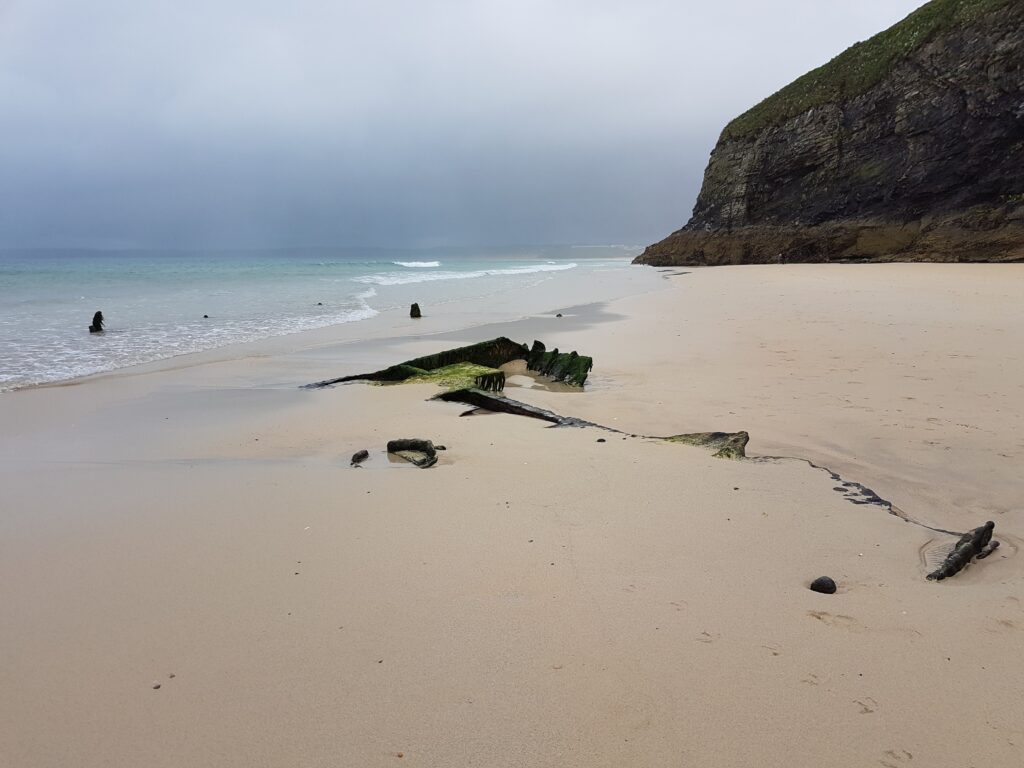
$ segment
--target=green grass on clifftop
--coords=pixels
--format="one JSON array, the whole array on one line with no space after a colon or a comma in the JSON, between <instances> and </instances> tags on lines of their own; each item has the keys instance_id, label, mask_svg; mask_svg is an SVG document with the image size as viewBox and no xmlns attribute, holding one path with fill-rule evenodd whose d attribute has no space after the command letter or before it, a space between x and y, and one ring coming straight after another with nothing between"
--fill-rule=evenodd
<instances>
[{"instance_id":1,"label":"green grass on clifftop","mask_svg":"<svg viewBox=\"0 0 1024 768\"><path fill-rule=\"evenodd\" d=\"M741 139L756 133L767 127L778 125L810 109L860 95L881 81L897 63L945 31L971 22L984 14L1022 0L932 0L899 23L864 42L856 44L823 66L811 71L741 115L727 125L722 134L722 140Z\"/></svg>"}]
</instances>

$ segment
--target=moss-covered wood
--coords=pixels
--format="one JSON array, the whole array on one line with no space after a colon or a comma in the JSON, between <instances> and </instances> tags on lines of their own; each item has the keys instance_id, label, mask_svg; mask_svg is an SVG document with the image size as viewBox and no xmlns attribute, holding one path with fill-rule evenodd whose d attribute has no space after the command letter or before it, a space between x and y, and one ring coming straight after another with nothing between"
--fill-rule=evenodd
<instances>
[{"instance_id":1,"label":"moss-covered wood","mask_svg":"<svg viewBox=\"0 0 1024 768\"><path fill-rule=\"evenodd\" d=\"M495 339L413 359L379 371L330 379L308 384L304 388L319 388L352 381L382 381L386 382L409 381L433 382L452 387L479 386L484 389L500 390L504 387L505 375L497 370L500 366L517 359L525 359L529 351L526 345L516 343L505 337Z\"/></svg>"},{"instance_id":2,"label":"moss-covered wood","mask_svg":"<svg viewBox=\"0 0 1024 768\"><path fill-rule=\"evenodd\" d=\"M738 459L745 458L745 448L750 439L747 432L741 431L736 433L706 432L681 434L662 438L668 442L672 442L703 447L715 451L714 456L719 458Z\"/></svg>"},{"instance_id":3,"label":"moss-covered wood","mask_svg":"<svg viewBox=\"0 0 1024 768\"><path fill-rule=\"evenodd\" d=\"M581 356L576 352L562 353L556 348L548 352L542 342L535 340L527 358L527 366L530 370L574 386L583 386L593 365L593 359L588 356Z\"/></svg>"},{"instance_id":4,"label":"moss-covered wood","mask_svg":"<svg viewBox=\"0 0 1024 768\"><path fill-rule=\"evenodd\" d=\"M498 338L417 358L374 372L336 378L308 384L305 388L320 388L340 383L359 381L433 383L452 389L475 388L487 391L502 391L505 384L505 375L499 367L515 360L526 360L528 369L575 386L583 386L593 365L592 358L579 355L575 352L561 353L556 349L548 353L541 342L535 341L532 350L505 337Z\"/></svg>"},{"instance_id":5,"label":"moss-covered wood","mask_svg":"<svg viewBox=\"0 0 1024 768\"><path fill-rule=\"evenodd\" d=\"M431 370L459 363L469 363L495 369L513 360L525 359L528 352L526 345L517 343L505 337L499 337L488 341L448 350L407 361L405 364L427 370Z\"/></svg>"},{"instance_id":6,"label":"moss-covered wood","mask_svg":"<svg viewBox=\"0 0 1024 768\"><path fill-rule=\"evenodd\" d=\"M490 381L499 373L503 387L504 373L495 369L470 363L458 363L431 370L416 369L420 372L404 380L404 383L427 383L451 389L455 389L476 386L479 380Z\"/></svg>"}]
</instances>

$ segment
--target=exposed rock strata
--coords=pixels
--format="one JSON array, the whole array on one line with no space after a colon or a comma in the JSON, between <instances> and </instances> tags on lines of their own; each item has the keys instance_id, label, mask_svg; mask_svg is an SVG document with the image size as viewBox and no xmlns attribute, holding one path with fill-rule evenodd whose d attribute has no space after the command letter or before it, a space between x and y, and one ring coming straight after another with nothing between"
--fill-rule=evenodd
<instances>
[{"instance_id":1,"label":"exposed rock strata","mask_svg":"<svg viewBox=\"0 0 1024 768\"><path fill-rule=\"evenodd\" d=\"M1024 261L1024 4L1018 0L933 0L897 25L809 73L727 125L713 152L692 217L685 227L647 249L635 262L662 266L854 260L889 261Z\"/></svg>"}]
</instances>

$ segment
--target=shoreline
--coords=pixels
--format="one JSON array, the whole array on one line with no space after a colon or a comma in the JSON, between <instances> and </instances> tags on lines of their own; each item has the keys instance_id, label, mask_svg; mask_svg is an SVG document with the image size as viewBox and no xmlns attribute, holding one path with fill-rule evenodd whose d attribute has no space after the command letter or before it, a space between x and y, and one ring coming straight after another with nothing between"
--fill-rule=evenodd
<instances>
[{"instance_id":1,"label":"shoreline","mask_svg":"<svg viewBox=\"0 0 1024 768\"><path fill-rule=\"evenodd\" d=\"M618 270L626 276L626 288L607 286L608 280L591 274L577 275L558 273L538 283L516 286L500 296L488 294L468 299L438 297L424 304L428 314L420 320L410 320L407 307L379 310L371 318L291 332L248 341L234 342L202 350L187 352L75 377L21 385L0 390L0 398L9 393L39 388L70 386L105 377L140 374L270 355L295 354L303 351L346 344L398 338L410 335L434 335L463 330L496 322L514 322L541 314L563 311L570 305L558 302L558 293L567 292L570 303L593 303L586 294L588 288L600 296L599 302L662 288L653 278L643 279L624 256ZM424 294L435 287L428 282L424 286ZM547 310L547 303L556 308Z\"/></svg>"},{"instance_id":2,"label":"shoreline","mask_svg":"<svg viewBox=\"0 0 1024 768\"><path fill-rule=\"evenodd\" d=\"M830 470L865 484L915 517L955 531L971 527L1018 487L1012 470L1024 452L1011 438L1021 416L1002 409L1024 389L1024 359L999 339L1024 329L1024 310L1015 308L1024 274L972 272L831 266L702 270L656 282L663 290L574 306L574 311L423 335L312 345L272 354L26 390L0 397L1 583L8 585L0 629L0 763L30 766L290 765L298 754L313 765L619 766L672 764L680 755L721 767L794 761L854 768L911 753L920 764L1015 764L1023 757L1018 654L1024 614L1020 601L1019 507L993 517L1003 548L941 585L924 580L931 557L950 539L841 494ZM621 431L561 428L511 414L461 416L464 405L431 401L433 385L297 387L333 375L363 372L498 334L595 356L585 392L547 387L519 373L508 375L507 396ZM638 435L749 430L751 456L781 453L787 444L809 446L819 470L795 460L724 461L703 450ZM430 470L390 462L383 444L402 437L428 438L448 446ZM931 407L951 409L969 403L983 439L955 425L960 414L929 423ZM835 595L812 593L806 585L823 574L840 584ZM857 378L864 389L856 410L837 408ZM359 448L371 451L365 468L350 468L348 458ZM949 303L958 306L960 333L947 331ZM927 377L937 375L893 390L904 371ZM953 490L967 505L931 504ZM990 464L990 441L1012 458ZM922 442L955 439L955 454ZM949 358L970 341L973 359ZM998 369L1000 390L980 388Z\"/></svg>"}]
</instances>

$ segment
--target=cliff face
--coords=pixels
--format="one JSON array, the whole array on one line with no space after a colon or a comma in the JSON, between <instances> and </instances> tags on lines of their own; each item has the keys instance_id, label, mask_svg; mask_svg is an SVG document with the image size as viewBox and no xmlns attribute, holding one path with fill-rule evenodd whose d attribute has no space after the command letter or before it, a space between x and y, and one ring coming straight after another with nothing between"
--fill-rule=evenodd
<instances>
[{"instance_id":1,"label":"cliff face","mask_svg":"<svg viewBox=\"0 0 1024 768\"><path fill-rule=\"evenodd\" d=\"M868 260L1001 261L1024 260L1024 0L934 0L897 25L803 77L727 125L712 155L691 220L684 228L646 249L635 263L687 265L789 261Z\"/></svg>"}]
</instances>

